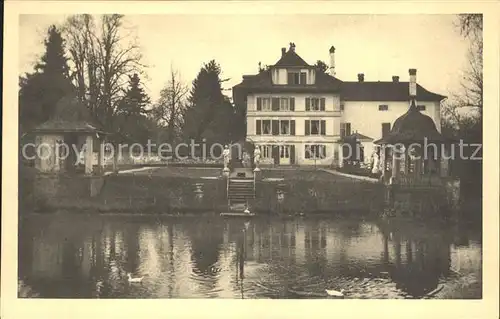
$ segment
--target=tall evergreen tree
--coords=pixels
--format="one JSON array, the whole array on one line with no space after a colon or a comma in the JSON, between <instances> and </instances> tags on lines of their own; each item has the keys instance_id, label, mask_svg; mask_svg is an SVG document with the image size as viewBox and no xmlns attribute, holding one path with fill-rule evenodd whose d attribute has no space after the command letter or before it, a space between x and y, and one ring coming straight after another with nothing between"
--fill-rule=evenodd
<instances>
[{"instance_id":1,"label":"tall evergreen tree","mask_svg":"<svg viewBox=\"0 0 500 319\"><path fill-rule=\"evenodd\" d=\"M225 81L220 78L221 72L220 65L213 60L203 66L194 81L188 100L188 107L185 113L183 130L185 138L192 139L199 141L206 139L208 143L226 143L231 141L231 124L234 114L234 110L228 98L223 95L221 83Z\"/></svg>"},{"instance_id":2,"label":"tall evergreen tree","mask_svg":"<svg viewBox=\"0 0 500 319\"><path fill-rule=\"evenodd\" d=\"M119 103L116 111L117 115L116 123L118 132L123 142L132 142L146 144L151 134L150 120L147 117L148 112L147 107L150 103L150 99L141 84L138 74L129 75L129 86L123 98Z\"/></svg>"},{"instance_id":3,"label":"tall evergreen tree","mask_svg":"<svg viewBox=\"0 0 500 319\"><path fill-rule=\"evenodd\" d=\"M68 79L69 73L69 68L67 64L68 59L66 58L64 50L64 41L62 37L61 32L55 25L51 25L48 30L48 35L44 42L45 48L46 48L45 52L41 58L41 61L35 65L35 70L40 73L57 76L61 75Z\"/></svg>"},{"instance_id":4,"label":"tall evergreen tree","mask_svg":"<svg viewBox=\"0 0 500 319\"><path fill-rule=\"evenodd\" d=\"M20 79L19 102L19 118L21 131L26 131L41 123L45 122L53 116L56 109L56 106L60 99L74 92L74 88L69 78L67 60L64 54L64 42L59 31L56 26L52 25L48 30L46 39L44 43L45 47L45 51L39 62L35 63L35 70L32 74L27 74Z\"/></svg>"},{"instance_id":5,"label":"tall evergreen tree","mask_svg":"<svg viewBox=\"0 0 500 319\"><path fill-rule=\"evenodd\" d=\"M135 73L131 76L129 76L129 86L124 97L120 102L118 106L117 113L122 114L129 115L139 115L147 113L146 107L151 103L149 96L145 92L140 82L140 79L137 73Z\"/></svg>"}]
</instances>

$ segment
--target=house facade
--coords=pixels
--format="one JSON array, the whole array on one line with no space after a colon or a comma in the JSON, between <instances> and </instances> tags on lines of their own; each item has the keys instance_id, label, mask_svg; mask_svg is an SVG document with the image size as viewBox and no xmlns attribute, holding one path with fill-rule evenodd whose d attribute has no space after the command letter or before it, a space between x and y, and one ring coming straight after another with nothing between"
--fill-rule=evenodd
<instances>
[{"instance_id":1,"label":"house facade","mask_svg":"<svg viewBox=\"0 0 500 319\"><path fill-rule=\"evenodd\" d=\"M351 82L341 81L335 77L335 47L330 48L330 67L325 73L305 61L297 54L295 45L291 43L288 49L282 47L280 59L273 65L255 75L245 75L242 82L233 88L233 98L235 102L246 104L246 139L261 148L262 163L282 165L341 165L343 156L341 145L344 137L355 134L363 147L365 156L362 160L369 163L374 146L373 142L388 134L395 120L409 109L410 90L416 91L419 110L432 118L440 131L440 103L446 97L428 91L416 83L416 69L409 69L409 81L403 82L396 76L389 81L366 82L363 74L358 74L358 81Z\"/></svg>"}]
</instances>

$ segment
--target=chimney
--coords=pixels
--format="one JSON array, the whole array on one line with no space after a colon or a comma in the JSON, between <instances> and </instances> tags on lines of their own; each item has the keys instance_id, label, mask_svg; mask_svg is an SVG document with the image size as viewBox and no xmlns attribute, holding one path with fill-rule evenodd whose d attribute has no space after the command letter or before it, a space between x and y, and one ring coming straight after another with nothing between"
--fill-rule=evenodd
<instances>
[{"instance_id":1,"label":"chimney","mask_svg":"<svg viewBox=\"0 0 500 319\"><path fill-rule=\"evenodd\" d=\"M281 56L284 56L286 52L286 48L284 47L282 48L281 49Z\"/></svg>"},{"instance_id":2,"label":"chimney","mask_svg":"<svg viewBox=\"0 0 500 319\"><path fill-rule=\"evenodd\" d=\"M409 85L409 95L411 98L415 98L417 94L417 89L416 76L417 70L415 69L409 69L409 78L410 76Z\"/></svg>"},{"instance_id":3,"label":"chimney","mask_svg":"<svg viewBox=\"0 0 500 319\"><path fill-rule=\"evenodd\" d=\"M336 72L335 71L335 47L333 46L331 46L330 50L329 48L330 62L330 68L329 66L330 75L335 76Z\"/></svg>"},{"instance_id":4,"label":"chimney","mask_svg":"<svg viewBox=\"0 0 500 319\"><path fill-rule=\"evenodd\" d=\"M296 52L295 51L295 44L291 42L290 45L290 51Z\"/></svg>"},{"instance_id":5,"label":"chimney","mask_svg":"<svg viewBox=\"0 0 500 319\"><path fill-rule=\"evenodd\" d=\"M363 73L359 73L358 76L358 82L364 82L364 74Z\"/></svg>"},{"instance_id":6,"label":"chimney","mask_svg":"<svg viewBox=\"0 0 500 319\"><path fill-rule=\"evenodd\" d=\"M399 76L392 76L392 81L395 83L399 82Z\"/></svg>"}]
</instances>

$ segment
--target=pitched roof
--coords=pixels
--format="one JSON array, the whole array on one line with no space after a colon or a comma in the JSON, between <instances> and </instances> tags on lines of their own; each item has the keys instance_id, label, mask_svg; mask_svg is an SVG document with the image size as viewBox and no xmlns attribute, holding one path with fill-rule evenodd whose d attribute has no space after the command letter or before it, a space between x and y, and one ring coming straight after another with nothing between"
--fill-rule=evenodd
<instances>
[{"instance_id":1,"label":"pitched roof","mask_svg":"<svg viewBox=\"0 0 500 319\"><path fill-rule=\"evenodd\" d=\"M428 142L446 142L447 140L437 129L433 120L428 116L421 113L417 108L415 103L415 99L413 99L408 111L397 119L394 123L393 127L387 136L373 143L378 144L413 143L423 143L426 138Z\"/></svg>"},{"instance_id":2,"label":"pitched roof","mask_svg":"<svg viewBox=\"0 0 500 319\"><path fill-rule=\"evenodd\" d=\"M45 133L54 132L70 132L91 133L96 133L94 132L104 133L91 124L85 121L72 121L61 119L52 119L37 126L33 131L36 132L47 132Z\"/></svg>"},{"instance_id":3,"label":"pitched roof","mask_svg":"<svg viewBox=\"0 0 500 319\"><path fill-rule=\"evenodd\" d=\"M409 90L409 82L361 82L342 82L341 89L341 98L346 101L410 101ZM431 92L417 84L417 101L440 101L447 97Z\"/></svg>"},{"instance_id":4,"label":"pitched roof","mask_svg":"<svg viewBox=\"0 0 500 319\"><path fill-rule=\"evenodd\" d=\"M267 92L271 93L275 92L310 93L316 92L320 93L333 92L339 92L341 81L334 77L322 72L316 71L316 80L314 85L276 85L272 83L272 78L270 69L255 75L245 75L242 82L233 87L233 94L244 91L251 92Z\"/></svg>"},{"instance_id":5,"label":"pitched roof","mask_svg":"<svg viewBox=\"0 0 500 319\"><path fill-rule=\"evenodd\" d=\"M278 93L286 92L293 93L335 93L339 92L342 100L349 101L409 101L409 82L397 82L391 81L387 82L350 82L348 81L344 82L324 72L316 71L316 80L314 85L274 85L272 82L272 77L269 69L256 75L244 75L241 83L233 87L233 99L238 100L237 95L253 92ZM292 42L291 46L271 68L282 67L296 67L313 68L295 52L295 46ZM417 84L417 101L440 101L446 98L445 96L431 92Z\"/></svg>"},{"instance_id":6,"label":"pitched roof","mask_svg":"<svg viewBox=\"0 0 500 319\"><path fill-rule=\"evenodd\" d=\"M274 67L312 67L304 60L293 50L289 49L274 65Z\"/></svg>"},{"instance_id":7,"label":"pitched roof","mask_svg":"<svg viewBox=\"0 0 500 319\"><path fill-rule=\"evenodd\" d=\"M337 140L337 142L341 143L345 143L360 142L373 141L374 139L372 138L357 132L355 132L351 134L343 137Z\"/></svg>"},{"instance_id":8,"label":"pitched roof","mask_svg":"<svg viewBox=\"0 0 500 319\"><path fill-rule=\"evenodd\" d=\"M57 103L55 113L51 119L41 124L34 128L33 132L42 132L46 133L55 132L62 132L64 133L69 132L92 133L98 132L103 134L104 132L92 123L90 115L86 106L73 95L69 95L60 99Z\"/></svg>"},{"instance_id":9,"label":"pitched roof","mask_svg":"<svg viewBox=\"0 0 500 319\"><path fill-rule=\"evenodd\" d=\"M356 138L356 140L363 141L373 141L373 138L367 136L357 132L354 133L350 135Z\"/></svg>"}]
</instances>

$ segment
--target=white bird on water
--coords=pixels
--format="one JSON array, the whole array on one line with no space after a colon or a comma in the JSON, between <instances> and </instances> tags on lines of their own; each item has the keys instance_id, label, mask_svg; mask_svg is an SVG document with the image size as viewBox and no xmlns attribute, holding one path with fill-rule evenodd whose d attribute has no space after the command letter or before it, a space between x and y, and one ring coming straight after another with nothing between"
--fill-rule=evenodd
<instances>
[{"instance_id":1,"label":"white bird on water","mask_svg":"<svg viewBox=\"0 0 500 319\"><path fill-rule=\"evenodd\" d=\"M343 298L344 296L344 289L342 289L339 291L334 290L330 290L326 289L326 293L330 296L334 297Z\"/></svg>"},{"instance_id":2,"label":"white bird on water","mask_svg":"<svg viewBox=\"0 0 500 319\"><path fill-rule=\"evenodd\" d=\"M131 283L141 283L144 277L141 277L133 278L130 273L127 273L128 278L128 282Z\"/></svg>"}]
</instances>

